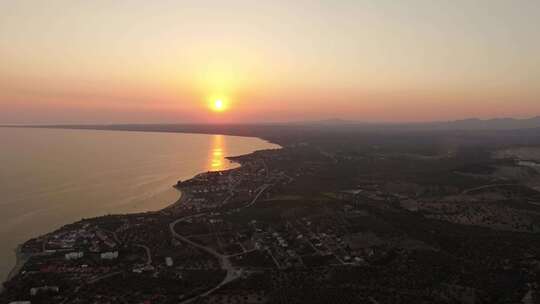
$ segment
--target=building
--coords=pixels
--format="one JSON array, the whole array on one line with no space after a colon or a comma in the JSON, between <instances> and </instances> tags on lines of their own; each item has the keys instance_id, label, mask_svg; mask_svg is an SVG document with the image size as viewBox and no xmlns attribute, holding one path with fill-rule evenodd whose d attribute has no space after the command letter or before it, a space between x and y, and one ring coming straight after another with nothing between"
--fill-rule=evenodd
<instances>
[{"instance_id":1,"label":"building","mask_svg":"<svg viewBox=\"0 0 540 304\"><path fill-rule=\"evenodd\" d=\"M113 251L115 252L105 252L100 254L101 259L104 260L110 260L118 258L118 251Z\"/></svg>"},{"instance_id":2,"label":"building","mask_svg":"<svg viewBox=\"0 0 540 304\"><path fill-rule=\"evenodd\" d=\"M65 259L68 260L76 260L82 258L84 256L84 252L70 252L65 254Z\"/></svg>"}]
</instances>

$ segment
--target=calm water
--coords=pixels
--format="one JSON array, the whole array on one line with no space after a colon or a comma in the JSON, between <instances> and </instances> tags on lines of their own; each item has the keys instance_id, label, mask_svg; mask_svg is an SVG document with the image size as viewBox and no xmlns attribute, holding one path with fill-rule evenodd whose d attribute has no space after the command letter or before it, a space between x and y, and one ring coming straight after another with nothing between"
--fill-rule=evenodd
<instances>
[{"instance_id":1,"label":"calm water","mask_svg":"<svg viewBox=\"0 0 540 304\"><path fill-rule=\"evenodd\" d=\"M6 277L15 261L14 252L15 247L26 240L82 218L112 213L128 213L160 209L179 199L179 192L171 187L179 179L187 179L202 171L228 169L236 166L223 157L249 153L255 150L274 148L278 146L253 138L211 135L74 130L44 129L0 128L0 281Z\"/></svg>"}]
</instances>

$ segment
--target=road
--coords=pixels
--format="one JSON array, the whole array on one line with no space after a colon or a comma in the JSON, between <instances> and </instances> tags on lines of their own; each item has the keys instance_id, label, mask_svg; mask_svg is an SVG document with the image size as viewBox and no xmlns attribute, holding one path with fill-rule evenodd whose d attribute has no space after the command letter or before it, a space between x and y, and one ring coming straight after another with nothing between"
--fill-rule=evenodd
<instances>
[{"instance_id":1,"label":"road","mask_svg":"<svg viewBox=\"0 0 540 304\"><path fill-rule=\"evenodd\" d=\"M139 244L135 244L135 246L142 248L146 251L147 259L146 265L151 265L152 263L152 257L150 249L145 245Z\"/></svg>"},{"instance_id":2,"label":"road","mask_svg":"<svg viewBox=\"0 0 540 304\"><path fill-rule=\"evenodd\" d=\"M184 300L181 304L189 303L198 298L207 296L220 288L224 285L240 277L241 273L241 269L234 267L230 260L230 256L221 254L216 251L212 248L208 246L204 246L192 241L189 239L177 233L173 228L179 223L194 218L203 216L208 214L211 212L205 212L197 214L183 217L176 220L169 224L169 228L172 236L176 239L188 244L205 252L217 258L220 264L221 268L227 272L225 278L215 287L197 296ZM265 190L272 186L272 184L264 184L249 204L241 209L253 206Z\"/></svg>"},{"instance_id":3,"label":"road","mask_svg":"<svg viewBox=\"0 0 540 304\"><path fill-rule=\"evenodd\" d=\"M118 271L110 273L109 273L99 277L95 278L91 280L87 281L87 284L93 284L99 281L115 276L123 273L123 271Z\"/></svg>"},{"instance_id":4,"label":"road","mask_svg":"<svg viewBox=\"0 0 540 304\"><path fill-rule=\"evenodd\" d=\"M207 246L200 245L181 235L177 233L174 229L175 225L180 222L187 220L191 218L199 217L204 215L207 213L203 213L195 215L188 216L178 219L171 223L169 225L170 230L173 237L192 246L210 254L218 259L220 263L221 268L227 272L225 277L220 284L213 288L195 297L186 300L180 303L189 303L193 301L197 298L206 296L220 288L224 285L238 278L240 273L239 269L234 268L228 256L220 254L212 248Z\"/></svg>"},{"instance_id":5,"label":"road","mask_svg":"<svg viewBox=\"0 0 540 304\"><path fill-rule=\"evenodd\" d=\"M243 208L247 208L253 206L255 203L259 198L262 193L270 187L273 185L269 184L263 184L265 185L261 186L259 191L250 203Z\"/></svg>"}]
</instances>

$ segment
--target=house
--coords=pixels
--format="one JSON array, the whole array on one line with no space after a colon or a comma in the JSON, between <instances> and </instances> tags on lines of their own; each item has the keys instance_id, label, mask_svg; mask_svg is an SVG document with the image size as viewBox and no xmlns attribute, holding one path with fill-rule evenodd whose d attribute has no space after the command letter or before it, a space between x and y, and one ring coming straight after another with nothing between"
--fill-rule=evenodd
<instances>
[{"instance_id":1,"label":"house","mask_svg":"<svg viewBox=\"0 0 540 304\"><path fill-rule=\"evenodd\" d=\"M115 252L105 252L100 254L101 259L104 260L110 260L118 258L118 251L113 251Z\"/></svg>"},{"instance_id":2,"label":"house","mask_svg":"<svg viewBox=\"0 0 540 304\"><path fill-rule=\"evenodd\" d=\"M82 258L84 256L84 252L70 252L65 254L65 259L68 260L76 260Z\"/></svg>"}]
</instances>

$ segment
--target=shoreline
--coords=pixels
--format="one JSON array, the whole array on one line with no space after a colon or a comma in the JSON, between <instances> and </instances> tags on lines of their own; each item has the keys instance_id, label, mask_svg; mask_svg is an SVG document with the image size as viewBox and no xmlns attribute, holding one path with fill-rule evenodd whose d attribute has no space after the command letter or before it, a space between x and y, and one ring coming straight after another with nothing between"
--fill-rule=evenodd
<instances>
[{"instance_id":1,"label":"shoreline","mask_svg":"<svg viewBox=\"0 0 540 304\"><path fill-rule=\"evenodd\" d=\"M31 255L27 255L22 252L22 247L28 240L20 244L15 248L16 262L6 278L0 283L0 293L4 292L4 283L8 282L20 272L26 263L31 257ZM181 190L182 189L175 184L171 186L176 189L180 193L180 197L174 202L159 210L153 211L151 212L165 212L187 202L190 197L186 192ZM242 167L242 162L233 158L236 158L248 156L262 150L255 150L246 154L223 157L233 163L237 163L239 166L235 168L216 171L217 172L237 169ZM273 142L267 139L255 136L244 136L223 134L226 136L233 136L257 138L266 142L280 146L276 149L284 149L281 145ZM138 132L142 132L141 131L123 130L100 130L103 131ZM171 133L194 134L205 134L207 133L178 132L171 132ZM164 131L142 131L143 132L164 133ZM187 180L193 179L199 174L205 173L204 171L196 174ZM96 130L101 131L98 129L75 129L78 130ZM44 234L50 233L49 231ZM71 128L65 128L69 130Z\"/></svg>"},{"instance_id":2,"label":"shoreline","mask_svg":"<svg viewBox=\"0 0 540 304\"><path fill-rule=\"evenodd\" d=\"M26 263L31 257L31 255L25 254L21 251L24 243L18 245L15 250L16 262L6 278L0 286L0 293L4 291L4 287L3 283L8 282L17 275L19 274L23 267Z\"/></svg>"},{"instance_id":3,"label":"shoreline","mask_svg":"<svg viewBox=\"0 0 540 304\"><path fill-rule=\"evenodd\" d=\"M19 273L25 264L31 257L27 255L22 252L22 247L26 241L17 246L14 251L15 253L16 260L15 264L10 271L7 276L0 285L0 293L2 293L4 289L3 284L9 281ZM186 193L182 191L174 185L172 187L176 189L180 193L180 197L174 202L159 210L153 211L154 212L162 212L181 204L185 203L189 197Z\"/></svg>"},{"instance_id":4,"label":"shoreline","mask_svg":"<svg viewBox=\"0 0 540 304\"><path fill-rule=\"evenodd\" d=\"M184 204L189 198L189 196L184 190L184 192L179 188L175 185L171 186L180 193L180 196L176 201L157 211L158 212L164 212L177 206L180 205Z\"/></svg>"}]
</instances>

